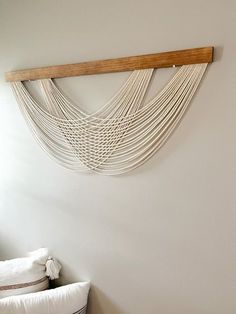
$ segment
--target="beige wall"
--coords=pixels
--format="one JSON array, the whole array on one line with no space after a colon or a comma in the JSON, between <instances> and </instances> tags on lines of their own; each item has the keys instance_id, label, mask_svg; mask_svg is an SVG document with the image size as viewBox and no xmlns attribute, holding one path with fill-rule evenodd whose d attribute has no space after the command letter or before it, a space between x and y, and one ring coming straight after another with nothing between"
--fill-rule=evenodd
<instances>
[{"instance_id":1,"label":"beige wall","mask_svg":"<svg viewBox=\"0 0 236 314\"><path fill-rule=\"evenodd\" d=\"M236 30L236 1L191 1L187 0L171 1L152 1L122 0L118 1L0 0L0 157L0 255L5 258L17 256L41 246L48 246L63 264L63 283L79 280L91 280L93 285L90 301L90 314L236 314L236 231L235 170L236 150L235 146L236 86L235 72ZM3 73L10 69L77 62L81 61L203 46L216 45L216 62L210 66L203 83L181 125L162 150L140 169L121 177L90 176L73 173L62 168L52 161L41 151L28 130L11 93L9 85L4 82ZM116 91L128 73L60 80L60 84L66 92L89 109L97 108ZM163 84L173 70L159 70L155 84Z\"/></svg>"}]
</instances>

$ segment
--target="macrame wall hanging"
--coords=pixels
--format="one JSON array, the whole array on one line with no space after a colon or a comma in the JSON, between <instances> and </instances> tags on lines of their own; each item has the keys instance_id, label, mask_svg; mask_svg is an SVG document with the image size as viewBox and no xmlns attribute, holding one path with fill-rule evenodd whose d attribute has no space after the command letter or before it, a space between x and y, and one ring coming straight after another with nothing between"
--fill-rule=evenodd
<instances>
[{"instance_id":1,"label":"macrame wall hanging","mask_svg":"<svg viewBox=\"0 0 236 314\"><path fill-rule=\"evenodd\" d=\"M197 89L203 76L208 64L213 61L213 47L206 47L147 55L81 63L69 65L57 66L10 72L6 73L6 80L11 83L15 96L25 119L42 148L61 164L70 169L77 171L87 171L109 175L121 174L132 170L141 165L160 149L181 119ZM53 79L64 77L114 72L133 71L128 79L110 101L93 114L88 114L68 99L56 86ZM151 101L144 103L144 98L155 68L181 66L166 85ZM43 92L44 102L40 103L36 101L27 89L23 82L28 80L39 80Z\"/></svg>"}]
</instances>

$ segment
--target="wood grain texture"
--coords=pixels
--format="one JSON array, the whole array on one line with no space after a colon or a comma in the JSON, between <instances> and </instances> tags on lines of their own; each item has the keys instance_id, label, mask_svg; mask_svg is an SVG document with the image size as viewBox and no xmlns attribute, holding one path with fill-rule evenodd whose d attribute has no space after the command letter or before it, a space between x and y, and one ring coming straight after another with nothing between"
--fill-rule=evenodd
<instances>
[{"instance_id":1,"label":"wood grain texture","mask_svg":"<svg viewBox=\"0 0 236 314\"><path fill-rule=\"evenodd\" d=\"M8 72L5 75L6 81L19 81L34 80L50 78L59 78L86 75L108 73L128 71L150 68L163 68L167 67L201 63L208 63L213 62L213 47L205 47L201 48L197 48L175 51L166 52L144 55L127 57L112 59L85 62L73 64L62 65L20 70Z\"/></svg>"}]
</instances>

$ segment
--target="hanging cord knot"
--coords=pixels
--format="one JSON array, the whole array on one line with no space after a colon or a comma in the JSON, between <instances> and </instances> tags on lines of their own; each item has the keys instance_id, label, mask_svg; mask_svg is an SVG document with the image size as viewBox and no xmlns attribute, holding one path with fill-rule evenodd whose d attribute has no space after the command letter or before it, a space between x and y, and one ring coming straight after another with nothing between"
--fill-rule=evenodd
<instances>
[{"instance_id":1,"label":"hanging cord knot","mask_svg":"<svg viewBox=\"0 0 236 314\"><path fill-rule=\"evenodd\" d=\"M61 266L58 261L50 256L49 256L47 260L45 265L46 267L46 276L47 276L52 280L59 278L59 274L61 269Z\"/></svg>"}]
</instances>

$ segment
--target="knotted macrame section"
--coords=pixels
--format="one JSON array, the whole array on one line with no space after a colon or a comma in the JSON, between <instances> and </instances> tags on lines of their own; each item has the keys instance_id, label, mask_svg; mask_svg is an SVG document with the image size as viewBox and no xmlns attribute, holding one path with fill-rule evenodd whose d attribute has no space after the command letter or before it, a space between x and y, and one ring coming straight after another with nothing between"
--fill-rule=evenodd
<instances>
[{"instance_id":1,"label":"knotted macrame section","mask_svg":"<svg viewBox=\"0 0 236 314\"><path fill-rule=\"evenodd\" d=\"M40 103L35 100L22 82L13 82L12 85L15 96L26 120L42 148L46 151L62 165L76 171L88 171L110 175L121 174L132 170L141 165L160 149L180 121L199 85L208 64L183 65L162 90L148 102L144 104L144 97L146 93L154 70L150 69L134 71L113 98L94 114L88 114L72 102L59 90L51 79L40 80L44 98L44 102Z\"/></svg>"}]
</instances>

